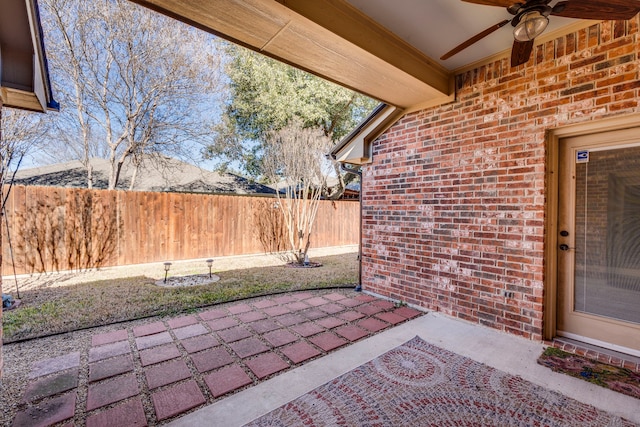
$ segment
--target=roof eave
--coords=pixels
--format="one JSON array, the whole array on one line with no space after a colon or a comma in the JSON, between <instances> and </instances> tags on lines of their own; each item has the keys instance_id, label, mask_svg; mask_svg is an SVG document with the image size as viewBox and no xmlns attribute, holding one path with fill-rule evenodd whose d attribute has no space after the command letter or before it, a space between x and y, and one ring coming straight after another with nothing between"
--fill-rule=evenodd
<instances>
[{"instance_id":1,"label":"roof eave","mask_svg":"<svg viewBox=\"0 0 640 427\"><path fill-rule=\"evenodd\" d=\"M392 125L404 114L405 110L400 108L382 103L375 108L370 115L365 118L357 127L338 143L332 150L329 155L335 160L342 163L347 163L357 165L362 165L371 161L371 153L370 146L372 141L380 135Z\"/></svg>"},{"instance_id":2,"label":"roof eave","mask_svg":"<svg viewBox=\"0 0 640 427\"><path fill-rule=\"evenodd\" d=\"M0 95L4 106L28 110L43 112L50 110L59 111L59 104L55 101L50 81L49 73L37 0L8 0L12 2L3 4L5 22L2 25L10 29L11 36L21 37L31 41L29 49L6 49L0 52ZM23 70L28 70L28 76L25 80ZM0 40L4 46L8 45L6 40ZM15 76L20 76L20 80L14 79ZM3 36L9 38L6 32Z\"/></svg>"}]
</instances>

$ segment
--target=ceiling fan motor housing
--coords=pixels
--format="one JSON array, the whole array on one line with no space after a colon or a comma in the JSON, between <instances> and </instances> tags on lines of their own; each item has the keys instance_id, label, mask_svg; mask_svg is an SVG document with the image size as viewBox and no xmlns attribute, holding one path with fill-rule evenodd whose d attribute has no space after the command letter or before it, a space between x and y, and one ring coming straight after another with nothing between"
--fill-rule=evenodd
<instances>
[{"instance_id":1,"label":"ceiling fan motor housing","mask_svg":"<svg viewBox=\"0 0 640 427\"><path fill-rule=\"evenodd\" d=\"M550 15L553 9L547 4L548 2L543 0L539 1L533 0L535 1L530 1L523 5L519 7L514 17L511 22L512 26L515 27L520 23L523 17L531 12L539 12L541 16L547 17ZM512 7L512 5L508 10Z\"/></svg>"}]
</instances>

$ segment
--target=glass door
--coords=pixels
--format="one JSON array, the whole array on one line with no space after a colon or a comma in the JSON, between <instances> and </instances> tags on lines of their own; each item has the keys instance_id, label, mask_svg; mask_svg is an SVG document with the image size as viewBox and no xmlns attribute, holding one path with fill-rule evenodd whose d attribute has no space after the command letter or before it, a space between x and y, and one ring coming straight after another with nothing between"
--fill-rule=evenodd
<instances>
[{"instance_id":1,"label":"glass door","mask_svg":"<svg viewBox=\"0 0 640 427\"><path fill-rule=\"evenodd\" d=\"M558 334L633 354L640 355L640 132L636 129L560 140L560 154L558 240Z\"/></svg>"}]
</instances>

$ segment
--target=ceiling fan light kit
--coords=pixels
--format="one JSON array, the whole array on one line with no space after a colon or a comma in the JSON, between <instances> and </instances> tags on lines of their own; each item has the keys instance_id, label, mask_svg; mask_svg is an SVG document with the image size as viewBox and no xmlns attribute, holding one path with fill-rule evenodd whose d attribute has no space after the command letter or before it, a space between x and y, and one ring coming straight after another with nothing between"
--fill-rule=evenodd
<instances>
[{"instance_id":1,"label":"ceiling fan light kit","mask_svg":"<svg viewBox=\"0 0 640 427\"><path fill-rule=\"evenodd\" d=\"M524 14L515 27L513 33L515 40L523 42L531 41L541 34L545 30L549 23L549 19L538 11L532 11Z\"/></svg>"},{"instance_id":2,"label":"ceiling fan light kit","mask_svg":"<svg viewBox=\"0 0 640 427\"><path fill-rule=\"evenodd\" d=\"M607 20L628 20L635 16L640 10L640 0L563 0L556 2L554 6L550 6L553 0L462 0L462 1L481 5L503 7L514 17L503 21L479 33L460 44L450 51L444 54L440 59L445 60L467 48L510 22L514 28L513 32L514 40L511 57L511 66L514 67L526 63L530 58L534 43L534 39L544 32L549 23L549 15L578 19Z\"/></svg>"}]
</instances>

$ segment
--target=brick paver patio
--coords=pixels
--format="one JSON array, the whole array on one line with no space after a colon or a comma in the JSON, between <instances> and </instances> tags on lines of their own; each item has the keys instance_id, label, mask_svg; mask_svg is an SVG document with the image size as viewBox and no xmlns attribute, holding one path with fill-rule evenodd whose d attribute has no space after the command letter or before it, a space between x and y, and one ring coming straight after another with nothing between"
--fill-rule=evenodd
<instances>
[{"instance_id":1,"label":"brick paver patio","mask_svg":"<svg viewBox=\"0 0 640 427\"><path fill-rule=\"evenodd\" d=\"M93 335L88 353L75 352L34 364L20 410L14 420L14 426L45 426L66 421L68 425L80 425L85 421L88 426L132 425L139 426L163 423L201 406L205 405L346 345L419 315L419 311L405 307L396 307L393 303L347 290L336 290L317 293L307 291L254 299L128 328ZM86 396L85 400L76 404L78 396Z\"/></svg>"}]
</instances>

